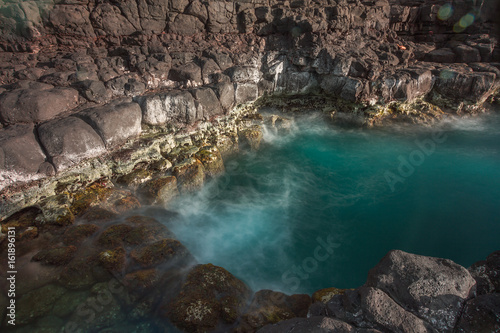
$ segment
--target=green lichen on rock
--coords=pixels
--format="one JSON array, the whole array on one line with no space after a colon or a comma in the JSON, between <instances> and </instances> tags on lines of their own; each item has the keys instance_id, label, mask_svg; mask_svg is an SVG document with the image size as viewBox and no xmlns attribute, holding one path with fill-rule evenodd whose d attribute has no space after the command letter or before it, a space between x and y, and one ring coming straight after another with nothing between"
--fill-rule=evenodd
<instances>
[{"instance_id":1,"label":"green lichen on rock","mask_svg":"<svg viewBox=\"0 0 500 333\"><path fill-rule=\"evenodd\" d=\"M206 176L210 177L214 177L221 174L225 171L223 160L221 154L216 146L204 146L194 155L203 165Z\"/></svg>"},{"instance_id":2,"label":"green lichen on rock","mask_svg":"<svg viewBox=\"0 0 500 333\"><path fill-rule=\"evenodd\" d=\"M108 187L104 184L99 183L95 183L88 186L83 190L73 194L73 201L70 207L71 212L76 216L78 216L82 214L88 209L92 206L94 206L104 201L108 198L112 191L112 189Z\"/></svg>"},{"instance_id":3,"label":"green lichen on rock","mask_svg":"<svg viewBox=\"0 0 500 333\"><path fill-rule=\"evenodd\" d=\"M35 226L35 222L37 217L43 213L39 208L35 207L27 207L15 213L8 217L4 220L0 222L1 224L1 232L6 234L9 228L16 228L16 233L27 228Z\"/></svg>"},{"instance_id":4,"label":"green lichen on rock","mask_svg":"<svg viewBox=\"0 0 500 333\"><path fill-rule=\"evenodd\" d=\"M142 168L138 168L130 173L122 176L117 179L117 183L121 185L123 185L129 188L136 188L147 181L151 179L153 175L152 171Z\"/></svg>"}]
</instances>

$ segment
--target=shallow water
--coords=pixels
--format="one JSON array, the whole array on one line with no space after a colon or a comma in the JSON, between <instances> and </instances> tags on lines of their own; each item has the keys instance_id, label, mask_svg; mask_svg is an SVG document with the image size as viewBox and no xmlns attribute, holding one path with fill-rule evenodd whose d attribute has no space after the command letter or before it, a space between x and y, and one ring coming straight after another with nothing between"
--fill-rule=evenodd
<instances>
[{"instance_id":1,"label":"shallow water","mask_svg":"<svg viewBox=\"0 0 500 333\"><path fill-rule=\"evenodd\" d=\"M168 222L168 226L189 249L201 263L212 263L223 267L246 282L253 290L272 289L290 293L310 293L325 287L352 288L363 285L369 270L392 248L419 254L448 258L466 267L500 248L498 237L500 233L500 117L498 113L472 118L449 121L435 129L408 127L364 130L335 127L314 116L299 118L291 134L279 135L267 129L261 150L242 154L226 161L227 173L210 182L201 192L178 199L172 208L181 214L177 220Z\"/></svg>"}]
</instances>

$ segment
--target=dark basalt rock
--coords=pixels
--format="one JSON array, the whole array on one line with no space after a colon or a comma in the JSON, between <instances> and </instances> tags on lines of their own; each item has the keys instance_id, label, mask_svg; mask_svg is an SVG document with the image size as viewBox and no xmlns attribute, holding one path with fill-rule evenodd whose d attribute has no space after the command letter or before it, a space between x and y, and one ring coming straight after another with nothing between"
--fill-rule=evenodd
<instances>
[{"instance_id":1,"label":"dark basalt rock","mask_svg":"<svg viewBox=\"0 0 500 333\"><path fill-rule=\"evenodd\" d=\"M73 117L69 117L58 120L53 120L43 124L38 129L39 138L50 159L58 172L68 168L86 159L97 156L105 152L105 146L102 140L92 127L79 118Z\"/></svg>"},{"instance_id":2,"label":"dark basalt rock","mask_svg":"<svg viewBox=\"0 0 500 333\"><path fill-rule=\"evenodd\" d=\"M500 293L491 293L493 294L481 295L467 302L465 306L464 311L455 328L455 332L460 333L465 333L496 332L500 331L500 320L499 316L500 310Z\"/></svg>"},{"instance_id":3,"label":"dark basalt rock","mask_svg":"<svg viewBox=\"0 0 500 333\"><path fill-rule=\"evenodd\" d=\"M79 99L77 90L69 88L48 88L37 90L33 89L19 89L4 93L0 97L0 118L4 124L29 123L36 123L52 119L64 112L75 108L78 104Z\"/></svg>"},{"instance_id":4,"label":"dark basalt rock","mask_svg":"<svg viewBox=\"0 0 500 333\"><path fill-rule=\"evenodd\" d=\"M28 179L36 177L45 161L45 155L38 144L34 134L34 127L31 125L13 125L6 128L0 128L0 180L7 180L13 177L17 173ZM4 187L0 185L0 188Z\"/></svg>"},{"instance_id":5,"label":"dark basalt rock","mask_svg":"<svg viewBox=\"0 0 500 333\"><path fill-rule=\"evenodd\" d=\"M141 133L141 127L142 113L138 103L124 102L117 102L109 104L103 107L88 109L81 112L78 115L93 127L100 136L108 149L119 145L125 143L127 139L138 137Z\"/></svg>"}]
</instances>

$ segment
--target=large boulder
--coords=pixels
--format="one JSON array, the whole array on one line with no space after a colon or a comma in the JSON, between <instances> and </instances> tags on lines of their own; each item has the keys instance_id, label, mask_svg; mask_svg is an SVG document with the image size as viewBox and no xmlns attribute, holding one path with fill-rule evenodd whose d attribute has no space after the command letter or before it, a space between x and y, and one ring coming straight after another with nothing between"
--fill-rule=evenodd
<instances>
[{"instance_id":1,"label":"large boulder","mask_svg":"<svg viewBox=\"0 0 500 333\"><path fill-rule=\"evenodd\" d=\"M396 99L398 100L411 101L419 97L424 96L433 88L433 79L431 71L425 69L415 68L409 68L401 71L398 71L391 76L382 78L380 84L380 93L386 102Z\"/></svg>"},{"instance_id":2,"label":"large boulder","mask_svg":"<svg viewBox=\"0 0 500 333\"><path fill-rule=\"evenodd\" d=\"M464 98L473 102L477 102L482 100L495 86L495 81L496 77L495 73L475 72L469 72L463 69L452 69L444 68L439 71L439 75L435 84L435 90L445 97L462 101Z\"/></svg>"},{"instance_id":3,"label":"large boulder","mask_svg":"<svg viewBox=\"0 0 500 333\"><path fill-rule=\"evenodd\" d=\"M34 176L41 170L40 168L45 160L45 156L35 138L33 125L14 125L0 130L0 184L0 188L7 184L7 180L15 181L20 180L26 180Z\"/></svg>"},{"instance_id":4,"label":"large boulder","mask_svg":"<svg viewBox=\"0 0 500 333\"><path fill-rule=\"evenodd\" d=\"M466 269L450 260L410 254L399 250L392 250L369 272L366 286L376 288L387 294L393 300L417 316L425 320L438 330L443 331L451 330L455 325L464 303L475 291L476 282Z\"/></svg>"},{"instance_id":5,"label":"large boulder","mask_svg":"<svg viewBox=\"0 0 500 333\"><path fill-rule=\"evenodd\" d=\"M225 112L229 111L234 105L235 103L235 92L234 85L229 82L223 81L218 83L213 86L214 91L219 99L222 107Z\"/></svg>"},{"instance_id":6,"label":"large boulder","mask_svg":"<svg viewBox=\"0 0 500 333\"><path fill-rule=\"evenodd\" d=\"M101 138L92 127L80 118L70 116L59 120L50 121L39 126L38 131L40 141L52 162L58 171L60 171L77 164L86 159L100 155L106 151L105 146Z\"/></svg>"},{"instance_id":7,"label":"large boulder","mask_svg":"<svg viewBox=\"0 0 500 333\"><path fill-rule=\"evenodd\" d=\"M363 90L363 85L361 80L343 76L338 76L331 74L323 77L320 85L323 90L326 94L341 98L348 101L353 102L357 101L360 97Z\"/></svg>"},{"instance_id":8,"label":"large boulder","mask_svg":"<svg viewBox=\"0 0 500 333\"><path fill-rule=\"evenodd\" d=\"M49 120L64 112L75 108L78 104L78 91L71 88L49 88L49 86L42 89L18 89L5 93L0 96L0 119L4 124L27 123L35 123Z\"/></svg>"},{"instance_id":9,"label":"large boulder","mask_svg":"<svg viewBox=\"0 0 500 333\"><path fill-rule=\"evenodd\" d=\"M169 304L164 306L163 314L167 317L178 327L186 331L193 332L204 332L213 330L220 325L231 324L235 322L242 312L250 295L250 290L244 283L236 278L223 268L210 264L204 265L197 265L190 271L179 293Z\"/></svg>"},{"instance_id":10,"label":"large boulder","mask_svg":"<svg viewBox=\"0 0 500 333\"><path fill-rule=\"evenodd\" d=\"M200 66L199 66L192 62L186 64L175 67L170 70L168 77L171 80L185 83L187 85L193 86L197 86L202 84L202 72Z\"/></svg>"},{"instance_id":11,"label":"large boulder","mask_svg":"<svg viewBox=\"0 0 500 333\"><path fill-rule=\"evenodd\" d=\"M223 114L223 110L221 104L218 99L214 91L210 88L199 88L191 91L196 103L197 111L197 119L204 119L208 120L214 116Z\"/></svg>"},{"instance_id":12,"label":"large boulder","mask_svg":"<svg viewBox=\"0 0 500 333\"><path fill-rule=\"evenodd\" d=\"M82 111L78 115L93 127L103 140L107 148L110 148L125 143L127 139L140 135L141 131L141 127L142 113L139 104L125 101L125 102L112 103L106 106L89 109Z\"/></svg>"},{"instance_id":13,"label":"large boulder","mask_svg":"<svg viewBox=\"0 0 500 333\"><path fill-rule=\"evenodd\" d=\"M143 117L143 123L156 126L160 125L164 125L169 122L183 123L186 124L191 123L195 121L197 112L195 102L193 96L187 91L178 91L174 90L164 94L144 96L138 97L137 100L141 106Z\"/></svg>"},{"instance_id":14,"label":"large boulder","mask_svg":"<svg viewBox=\"0 0 500 333\"><path fill-rule=\"evenodd\" d=\"M423 320L405 309L393 300L391 297L381 290L368 287L364 287L360 289L359 293L361 297L361 305L365 318L377 327L380 327L390 332L434 333L435 331L431 326Z\"/></svg>"},{"instance_id":15,"label":"large boulder","mask_svg":"<svg viewBox=\"0 0 500 333\"><path fill-rule=\"evenodd\" d=\"M249 82L247 83L236 83L234 84L235 88L235 103L238 104L243 104L245 103L252 102L258 99L259 95L258 86L254 83Z\"/></svg>"}]
</instances>

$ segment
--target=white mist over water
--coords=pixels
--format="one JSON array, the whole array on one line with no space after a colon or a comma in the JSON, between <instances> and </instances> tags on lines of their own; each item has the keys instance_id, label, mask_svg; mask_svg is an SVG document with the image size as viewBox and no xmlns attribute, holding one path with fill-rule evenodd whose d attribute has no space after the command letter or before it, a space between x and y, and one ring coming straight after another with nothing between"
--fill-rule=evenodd
<instances>
[{"instance_id":1,"label":"white mist over water","mask_svg":"<svg viewBox=\"0 0 500 333\"><path fill-rule=\"evenodd\" d=\"M500 116L495 115L450 121L441 124L446 137L413 173L391 191L384 176L387 170L397 172L399 156L408 157L417 147L415 141L428 139L434 129L412 127L393 129L344 129L329 125L319 117L305 117L297 120L291 133L282 136L267 128L261 151L244 153L226 162L227 173L209 182L200 192L179 198L170 209L179 213L179 217L167 225L196 257L200 263L212 263L223 267L246 282L253 290L272 289L290 293L311 292L324 287L356 287L365 282L367 273L389 249L396 248L415 253L449 258L467 266L499 248L494 234L499 234L498 211L500 192ZM326 260L313 262L319 236L323 242L329 237L338 245Z\"/></svg>"}]
</instances>

